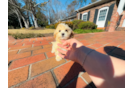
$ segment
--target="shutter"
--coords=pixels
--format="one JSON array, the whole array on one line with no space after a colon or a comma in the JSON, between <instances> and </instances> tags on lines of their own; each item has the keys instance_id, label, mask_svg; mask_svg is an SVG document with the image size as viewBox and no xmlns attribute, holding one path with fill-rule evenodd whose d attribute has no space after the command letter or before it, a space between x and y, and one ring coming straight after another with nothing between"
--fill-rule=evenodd
<instances>
[{"instance_id":1,"label":"shutter","mask_svg":"<svg viewBox=\"0 0 134 88\"><path fill-rule=\"evenodd\" d=\"M108 22L109 20L110 22L113 11L115 3L113 4L109 7L109 11L106 19L105 26L106 28L108 24Z\"/></svg>"},{"instance_id":2,"label":"shutter","mask_svg":"<svg viewBox=\"0 0 134 88\"><path fill-rule=\"evenodd\" d=\"M80 18L82 21L82 14L80 14Z\"/></svg>"},{"instance_id":3,"label":"shutter","mask_svg":"<svg viewBox=\"0 0 134 88\"><path fill-rule=\"evenodd\" d=\"M98 9L95 10L94 21L93 21L96 25L96 22L98 14Z\"/></svg>"},{"instance_id":4,"label":"shutter","mask_svg":"<svg viewBox=\"0 0 134 88\"><path fill-rule=\"evenodd\" d=\"M88 13L87 21L89 21L90 15L90 10Z\"/></svg>"}]
</instances>

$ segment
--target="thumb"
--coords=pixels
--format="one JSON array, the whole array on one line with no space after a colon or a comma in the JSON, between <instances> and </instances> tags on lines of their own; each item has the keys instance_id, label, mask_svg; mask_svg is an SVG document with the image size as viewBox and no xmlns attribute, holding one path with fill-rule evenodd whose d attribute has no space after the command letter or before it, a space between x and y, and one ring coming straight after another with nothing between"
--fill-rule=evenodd
<instances>
[{"instance_id":1,"label":"thumb","mask_svg":"<svg viewBox=\"0 0 134 88\"><path fill-rule=\"evenodd\" d=\"M77 44L75 43L73 43L72 48L75 49L76 49Z\"/></svg>"}]
</instances>

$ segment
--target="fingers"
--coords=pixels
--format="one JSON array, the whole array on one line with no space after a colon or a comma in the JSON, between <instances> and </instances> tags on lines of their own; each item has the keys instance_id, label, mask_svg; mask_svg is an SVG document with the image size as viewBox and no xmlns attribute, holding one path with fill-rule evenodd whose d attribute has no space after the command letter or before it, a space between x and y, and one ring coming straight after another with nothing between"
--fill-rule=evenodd
<instances>
[{"instance_id":1,"label":"fingers","mask_svg":"<svg viewBox=\"0 0 134 88\"><path fill-rule=\"evenodd\" d=\"M64 49L68 50L68 47L66 46L61 45L63 44L58 44L58 46Z\"/></svg>"},{"instance_id":2,"label":"fingers","mask_svg":"<svg viewBox=\"0 0 134 88\"><path fill-rule=\"evenodd\" d=\"M59 53L58 55L62 58L65 58L64 55L63 55Z\"/></svg>"},{"instance_id":3,"label":"fingers","mask_svg":"<svg viewBox=\"0 0 134 88\"><path fill-rule=\"evenodd\" d=\"M60 53L65 54L68 52L61 49L57 48L59 49L57 49Z\"/></svg>"}]
</instances>

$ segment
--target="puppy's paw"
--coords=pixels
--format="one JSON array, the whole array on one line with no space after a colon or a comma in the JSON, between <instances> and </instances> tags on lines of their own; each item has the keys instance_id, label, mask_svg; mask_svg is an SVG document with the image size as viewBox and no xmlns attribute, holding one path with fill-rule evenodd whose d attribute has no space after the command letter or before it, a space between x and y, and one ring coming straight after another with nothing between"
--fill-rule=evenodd
<instances>
[{"instance_id":1,"label":"puppy's paw","mask_svg":"<svg viewBox=\"0 0 134 88\"><path fill-rule=\"evenodd\" d=\"M62 60L62 58L58 56L56 56L56 61L58 61Z\"/></svg>"}]
</instances>

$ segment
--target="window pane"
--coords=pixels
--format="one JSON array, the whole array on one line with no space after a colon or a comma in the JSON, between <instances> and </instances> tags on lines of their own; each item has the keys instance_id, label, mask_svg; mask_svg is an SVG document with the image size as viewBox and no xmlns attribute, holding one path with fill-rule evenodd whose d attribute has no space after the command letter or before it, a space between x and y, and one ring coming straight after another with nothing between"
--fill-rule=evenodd
<instances>
[{"instance_id":1,"label":"window pane","mask_svg":"<svg viewBox=\"0 0 134 88\"><path fill-rule=\"evenodd\" d=\"M86 14L84 15L83 16L83 21L87 21L87 14Z\"/></svg>"},{"instance_id":2,"label":"window pane","mask_svg":"<svg viewBox=\"0 0 134 88\"><path fill-rule=\"evenodd\" d=\"M101 10L99 16L99 20L97 21L104 21L105 19L106 14L107 10L106 8L105 10Z\"/></svg>"}]
</instances>

